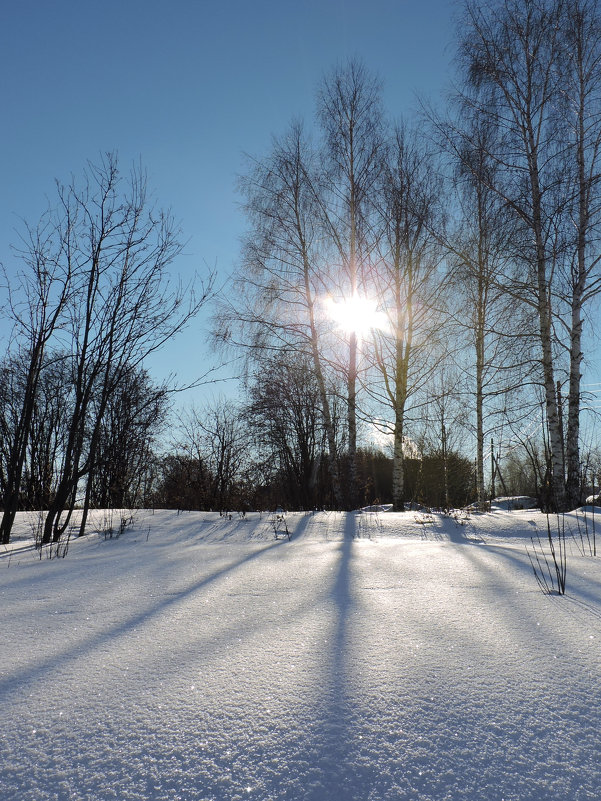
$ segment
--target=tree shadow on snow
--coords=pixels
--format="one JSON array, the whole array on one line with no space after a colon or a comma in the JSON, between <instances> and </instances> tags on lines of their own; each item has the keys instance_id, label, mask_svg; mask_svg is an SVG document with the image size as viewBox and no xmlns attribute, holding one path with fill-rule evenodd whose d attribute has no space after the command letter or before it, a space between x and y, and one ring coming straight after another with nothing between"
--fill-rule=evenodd
<instances>
[{"instance_id":1,"label":"tree shadow on snow","mask_svg":"<svg viewBox=\"0 0 601 801\"><path fill-rule=\"evenodd\" d=\"M357 760L357 745L359 737L349 669L352 645L350 632L352 618L356 613L353 584L353 562L357 545L357 522L354 513L347 513L344 523L343 538L336 543L337 559L326 601L331 609L331 626L324 633L327 644L322 660L322 672L315 676L315 681L321 689L321 701L308 711L306 722L306 735L288 766L288 770L294 775L298 763L299 779L302 774L302 801L332 801L336 799L355 801L365 798L365 788L376 779L377 766ZM275 785L265 789L276 791Z\"/></svg>"},{"instance_id":2,"label":"tree shadow on snow","mask_svg":"<svg viewBox=\"0 0 601 801\"><path fill-rule=\"evenodd\" d=\"M354 605L352 590L352 562L357 530L355 514L351 512L346 515L343 538L338 547L338 559L329 596L333 617L328 639L329 648L324 657L322 685L323 689L323 700L316 712L312 738L317 754L315 784L306 799L314 801L329 798L352 798L352 786L345 786L346 779L351 775L353 725L351 716L348 671L349 627Z\"/></svg>"},{"instance_id":3,"label":"tree shadow on snow","mask_svg":"<svg viewBox=\"0 0 601 801\"><path fill-rule=\"evenodd\" d=\"M294 529L290 533L290 541L294 541L300 539L304 536L309 525L309 523L312 517L312 513L305 513L301 518L295 521L295 525Z\"/></svg>"},{"instance_id":4,"label":"tree shadow on snow","mask_svg":"<svg viewBox=\"0 0 601 801\"><path fill-rule=\"evenodd\" d=\"M68 665L96 649L108 644L114 644L119 637L126 636L170 608L232 573L246 564L263 556L279 546L284 546L284 541L277 540L251 552L206 576L192 582L181 590L159 598L155 596L147 607L118 623L69 645L61 651L38 661L28 669L21 669L17 672L4 674L0 681L0 694L13 691L27 684L46 678L54 671L62 673Z\"/></svg>"}]
</instances>

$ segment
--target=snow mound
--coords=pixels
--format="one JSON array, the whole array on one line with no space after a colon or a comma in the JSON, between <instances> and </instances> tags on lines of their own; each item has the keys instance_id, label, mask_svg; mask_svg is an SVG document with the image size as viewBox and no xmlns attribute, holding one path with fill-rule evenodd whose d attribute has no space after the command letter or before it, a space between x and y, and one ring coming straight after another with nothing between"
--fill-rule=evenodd
<instances>
[{"instance_id":1,"label":"snow mound","mask_svg":"<svg viewBox=\"0 0 601 801\"><path fill-rule=\"evenodd\" d=\"M491 509L499 509L507 511L517 510L532 509L536 508L538 504L537 499L529 496L507 496L493 499L491 502Z\"/></svg>"}]
</instances>

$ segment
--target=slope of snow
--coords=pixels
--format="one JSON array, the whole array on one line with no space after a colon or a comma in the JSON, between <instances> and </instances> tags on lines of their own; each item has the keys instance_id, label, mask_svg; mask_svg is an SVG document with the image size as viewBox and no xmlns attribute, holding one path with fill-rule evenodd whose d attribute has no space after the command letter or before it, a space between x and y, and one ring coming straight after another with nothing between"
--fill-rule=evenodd
<instances>
[{"instance_id":1,"label":"slope of snow","mask_svg":"<svg viewBox=\"0 0 601 801\"><path fill-rule=\"evenodd\" d=\"M271 515L223 518L214 513L138 513L134 527L115 540L96 534L72 542L66 559L46 559L27 549L32 520L21 514L15 544L0 554L1 649L0 654L0 796L3 801L210 801L274 800L425 801L580 801L601 798L601 579L598 561L580 546L591 533L591 519L572 515L566 597L541 594L525 551L534 532L546 533L546 518L536 511L500 512L457 519L409 514L288 514L290 538L275 538Z\"/></svg>"}]
</instances>

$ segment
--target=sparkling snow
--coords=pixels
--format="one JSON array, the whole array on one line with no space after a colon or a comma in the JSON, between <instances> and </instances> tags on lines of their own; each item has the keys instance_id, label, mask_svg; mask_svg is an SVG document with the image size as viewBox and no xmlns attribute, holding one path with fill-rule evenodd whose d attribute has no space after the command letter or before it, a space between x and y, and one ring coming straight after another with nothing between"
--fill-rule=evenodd
<instances>
[{"instance_id":1,"label":"sparkling snow","mask_svg":"<svg viewBox=\"0 0 601 801\"><path fill-rule=\"evenodd\" d=\"M67 559L44 559L26 545L32 520L22 513L15 542L0 552L0 704L0 798L4 801L298 801L460 801L577 801L601 798L601 576L599 559L581 553L592 528L590 515L568 540L567 596L544 595L537 585L525 550L532 534L546 535L546 519L535 510L474 515L468 520L385 512L288 514L290 538L275 538L269 514L225 518L209 513L137 512L134 526L116 540L96 534L71 542Z\"/></svg>"}]
</instances>

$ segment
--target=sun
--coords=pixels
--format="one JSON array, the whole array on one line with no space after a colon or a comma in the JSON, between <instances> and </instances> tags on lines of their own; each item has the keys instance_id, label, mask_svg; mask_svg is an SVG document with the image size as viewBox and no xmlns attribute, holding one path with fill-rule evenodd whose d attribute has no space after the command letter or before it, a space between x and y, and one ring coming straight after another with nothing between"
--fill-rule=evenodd
<instances>
[{"instance_id":1,"label":"sun","mask_svg":"<svg viewBox=\"0 0 601 801\"><path fill-rule=\"evenodd\" d=\"M377 303L372 299L355 293L352 297L337 300L330 297L326 299L326 306L328 315L337 325L343 331L347 334L355 333L359 338L363 338L375 329L384 330L387 326L386 315L377 309Z\"/></svg>"}]
</instances>

